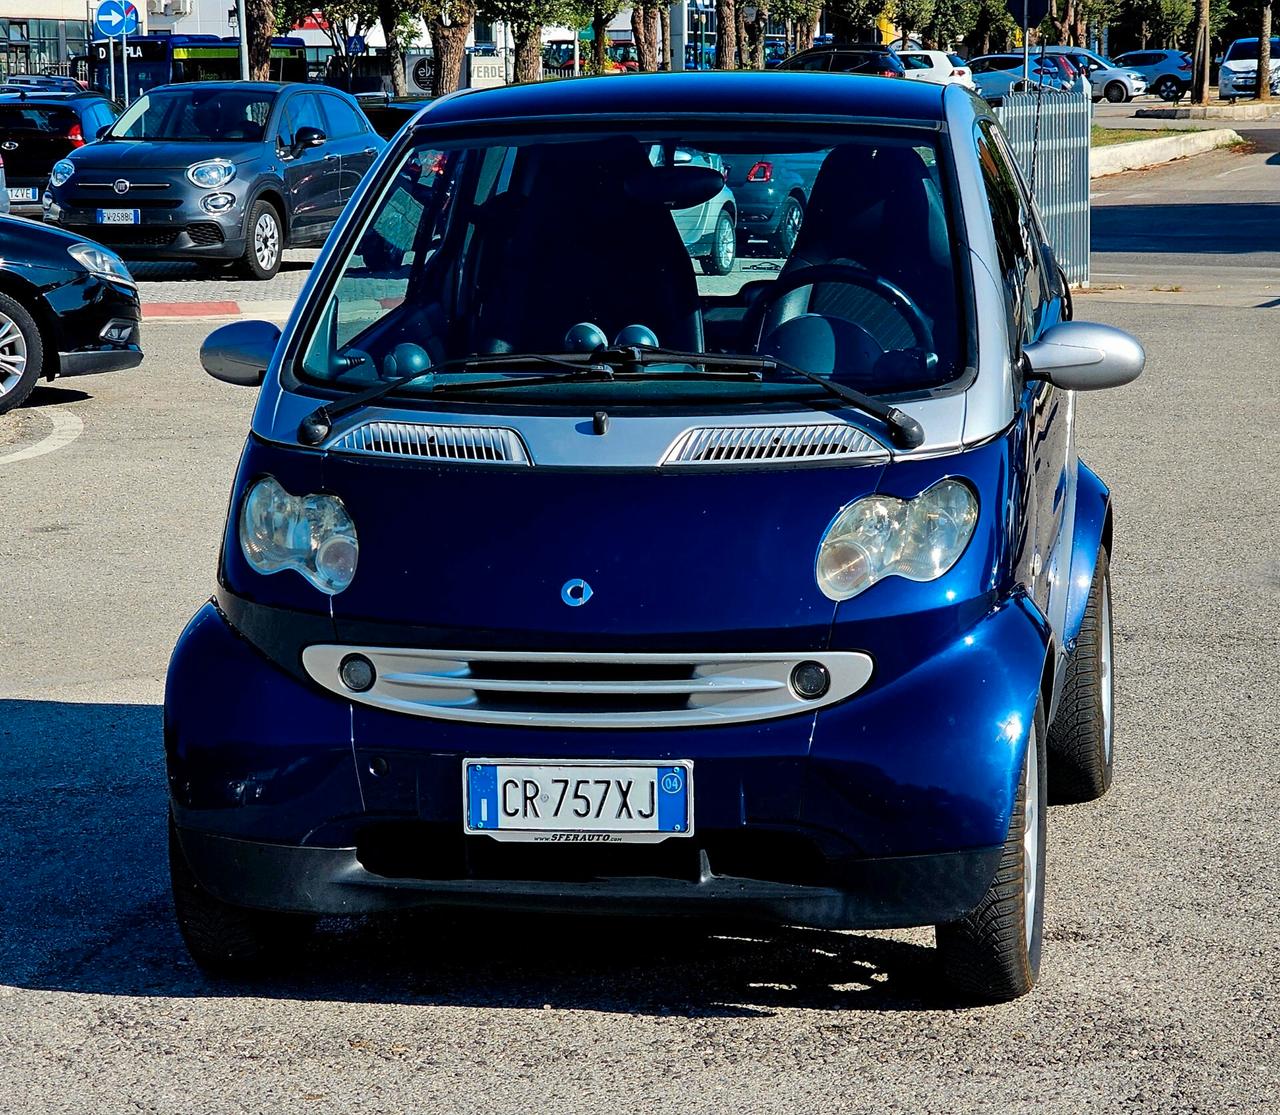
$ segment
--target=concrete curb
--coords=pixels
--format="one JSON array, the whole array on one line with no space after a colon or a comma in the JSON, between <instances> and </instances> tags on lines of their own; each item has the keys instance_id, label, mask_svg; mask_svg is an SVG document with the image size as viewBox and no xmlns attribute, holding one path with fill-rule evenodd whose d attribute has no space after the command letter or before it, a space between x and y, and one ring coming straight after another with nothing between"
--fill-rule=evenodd
<instances>
[{"instance_id":1,"label":"concrete curb","mask_svg":"<svg viewBox=\"0 0 1280 1115\"><path fill-rule=\"evenodd\" d=\"M1153 108L1139 108L1134 113L1134 117L1157 119L1213 119L1246 120L1269 119L1280 115L1280 104L1255 102L1257 103L1223 104L1196 106Z\"/></svg>"},{"instance_id":2,"label":"concrete curb","mask_svg":"<svg viewBox=\"0 0 1280 1115\"><path fill-rule=\"evenodd\" d=\"M1093 148L1090 153L1090 179L1098 178L1128 170L1155 165L1202 153L1242 141L1235 130L1223 128L1187 133L1183 135L1161 137Z\"/></svg>"},{"instance_id":3,"label":"concrete curb","mask_svg":"<svg viewBox=\"0 0 1280 1115\"><path fill-rule=\"evenodd\" d=\"M144 302L142 306L143 320L149 322L171 320L189 321L196 320L215 320L233 318L258 318L274 321L285 321L293 311L294 300L267 300L243 303L232 301L172 302Z\"/></svg>"}]
</instances>

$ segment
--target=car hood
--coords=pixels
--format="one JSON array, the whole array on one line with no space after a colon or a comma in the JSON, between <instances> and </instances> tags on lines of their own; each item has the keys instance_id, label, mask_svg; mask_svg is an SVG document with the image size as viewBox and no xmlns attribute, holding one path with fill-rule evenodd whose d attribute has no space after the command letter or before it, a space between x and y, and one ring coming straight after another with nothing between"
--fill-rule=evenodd
<instances>
[{"instance_id":1,"label":"car hood","mask_svg":"<svg viewBox=\"0 0 1280 1115\"><path fill-rule=\"evenodd\" d=\"M1248 73L1253 75L1257 71L1257 58L1251 59L1242 59L1225 62L1221 66L1221 70L1234 74ZM1272 58L1271 67L1273 72L1280 68L1280 59Z\"/></svg>"},{"instance_id":2,"label":"car hood","mask_svg":"<svg viewBox=\"0 0 1280 1115\"><path fill-rule=\"evenodd\" d=\"M195 163L216 158L227 159L239 165L260 157L265 145L257 143L138 141L126 140L101 140L77 149L69 157L79 169L115 169L182 170Z\"/></svg>"}]
</instances>

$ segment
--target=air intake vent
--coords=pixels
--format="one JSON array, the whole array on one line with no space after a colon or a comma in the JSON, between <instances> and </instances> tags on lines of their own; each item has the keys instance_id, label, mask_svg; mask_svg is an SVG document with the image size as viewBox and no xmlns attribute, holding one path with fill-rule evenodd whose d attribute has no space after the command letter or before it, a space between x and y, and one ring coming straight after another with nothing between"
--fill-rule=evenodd
<instances>
[{"instance_id":1,"label":"air intake vent","mask_svg":"<svg viewBox=\"0 0 1280 1115\"><path fill-rule=\"evenodd\" d=\"M665 454L661 465L711 465L785 461L792 462L816 460L853 460L880 461L888 458L887 450L873 438L855 427L844 424L812 424L777 426L712 427L689 429L680 435Z\"/></svg>"},{"instance_id":2,"label":"air intake vent","mask_svg":"<svg viewBox=\"0 0 1280 1115\"><path fill-rule=\"evenodd\" d=\"M531 459L521 437L515 430L503 427L457 426L377 421L363 424L347 432L329 447L336 451L407 458L512 465L531 465Z\"/></svg>"}]
</instances>

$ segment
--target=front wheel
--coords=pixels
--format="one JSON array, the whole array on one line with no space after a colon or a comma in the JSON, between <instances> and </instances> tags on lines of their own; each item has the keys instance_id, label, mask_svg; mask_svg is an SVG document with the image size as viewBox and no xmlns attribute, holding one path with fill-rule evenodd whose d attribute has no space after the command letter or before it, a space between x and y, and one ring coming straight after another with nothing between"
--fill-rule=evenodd
<instances>
[{"instance_id":1,"label":"front wheel","mask_svg":"<svg viewBox=\"0 0 1280 1115\"><path fill-rule=\"evenodd\" d=\"M43 342L38 326L26 308L7 294L0 294L0 415L21 405L29 396L42 372L44 357Z\"/></svg>"},{"instance_id":2,"label":"front wheel","mask_svg":"<svg viewBox=\"0 0 1280 1115\"><path fill-rule=\"evenodd\" d=\"M1008 832L995 877L979 905L962 919L935 927L937 947L945 980L953 990L966 999L990 1003L1008 1001L1027 993L1036 981L1041 961L1045 880L1046 791L1043 711L1038 708L1029 734L1022 772Z\"/></svg>"},{"instance_id":3,"label":"front wheel","mask_svg":"<svg viewBox=\"0 0 1280 1115\"><path fill-rule=\"evenodd\" d=\"M730 272L736 259L737 245L734 217L730 210L724 208L718 216L714 233L711 254L702 259L703 271L708 274L723 276Z\"/></svg>"},{"instance_id":4,"label":"front wheel","mask_svg":"<svg viewBox=\"0 0 1280 1115\"><path fill-rule=\"evenodd\" d=\"M249 217L249 233L240 266L249 278L260 280L270 280L278 272L282 256L284 236L278 211L268 201L260 200L253 204Z\"/></svg>"},{"instance_id":5,"label":"front wheel","mask_svg":"<svg viewBox=\"0 0 1280 1115\"><path fill-rule=\"evenodd\" d=\"M1119 82L1112 82L1105 87L1104 94L1106 100L1111 103L1122 103L1128 99L1127 89Z\"/></svg>"},{"instance_id":6,"label":"front wheel","mask_svg":"<svg viewBox=\"0 0 1280 1115\"><path fill-rule=\"evenodd\" d=\"M169 817L168 853L174 910L180 933L189 953L198 966L208 974L231 978L242 978L258 974L273 961L285 958L309 935L315 924L314 919L304 915L247 909L223 902L204 888L191 870L181 846L174 821Z\"/></svg>"},{"instance_id":7,"label":"front wheel","mask_svg":"<svg viewBox=\"0 0 1280 1115\"><path fill-rule=\"evenodd\" d=\"M1113 633L1108 554L1100 549L1081 627L1067 668L1058 710L1049 732L1047 745L1052 799L1057 803L1094 801L1104 795L1112 783L1114 766L1113 721Z\"/></svg>"}]
</instances>

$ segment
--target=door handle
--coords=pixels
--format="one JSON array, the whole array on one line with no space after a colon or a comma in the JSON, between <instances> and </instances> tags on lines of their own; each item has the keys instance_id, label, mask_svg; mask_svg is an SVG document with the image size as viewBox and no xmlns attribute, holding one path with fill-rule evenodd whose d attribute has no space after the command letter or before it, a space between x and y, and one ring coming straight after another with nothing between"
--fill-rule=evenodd
<instances>
[{"instance_id":1,"label":"door handle","mask_svg":"<svg viewBox=\"0 0 1280 1115\"><path fill-rule=\"evenodd\" d=\"M371 148L365 148L362 153L364 156L373 157L377 155L377 149Z\"/></svg>"},{"instance_id":2,"label":"door handle","mask_svg":"<svg viewBox=\"0 0 1280 1115\"><path fill-rule=\"evenodd\" d=\"M340 157L335 154L327 154L323 156L323 161L328 162L334 162L338 161Z\"/></svg>"}]
</instances>

